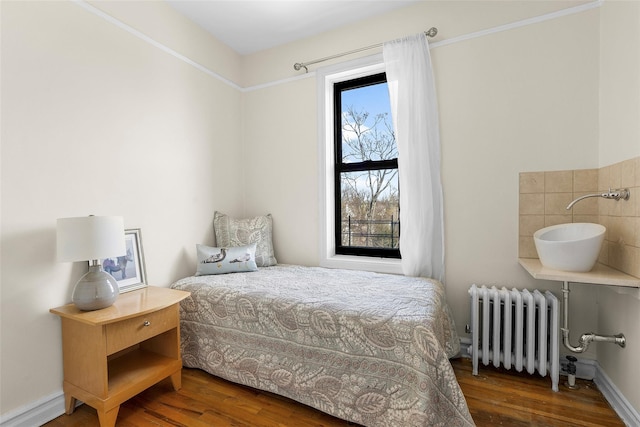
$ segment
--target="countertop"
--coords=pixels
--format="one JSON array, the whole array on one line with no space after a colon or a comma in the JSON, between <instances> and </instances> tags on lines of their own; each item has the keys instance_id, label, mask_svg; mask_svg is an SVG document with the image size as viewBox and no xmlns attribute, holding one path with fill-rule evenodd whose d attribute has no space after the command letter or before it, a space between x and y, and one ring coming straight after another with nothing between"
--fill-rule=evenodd
<instances>
[{"instance_id":1,"label":"countertop","mask_svg":"<svg viewBox=\"0 0 640 427\"><path fill-rule=\"evenodd\" d=\"M609 267L599 263L589 272L572 272L556 270L545 267L541 264L539 259L529 258L519 258L519 263L536 279L573 282L574 283L584 283L600 285L617 286L636 288L640 288L640 278L635 277Z\"/></svg>"}]
</instances>

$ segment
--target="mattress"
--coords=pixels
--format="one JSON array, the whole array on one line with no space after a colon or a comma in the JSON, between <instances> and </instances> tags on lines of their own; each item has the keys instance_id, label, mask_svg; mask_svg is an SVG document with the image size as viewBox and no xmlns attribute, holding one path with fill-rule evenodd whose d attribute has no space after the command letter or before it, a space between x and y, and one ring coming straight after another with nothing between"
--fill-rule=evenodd
<instances>
[{"instance_id":1,"label":"mattress","mask_svg":"<svg viewBox=\"0 0 640 427\"><path fill-rule=\"evenodd\" d=\"M192 295L181 302L181 345L184 366L201 369L228 380L288 397L340 418L367 426L469 426L473 423L449 359L459 353L459 343L442 284L434 280L368 272L285 265L277 265L252 272L188 277L173 283L172 288L189 291Z\"/></svg>"}]
</instances>

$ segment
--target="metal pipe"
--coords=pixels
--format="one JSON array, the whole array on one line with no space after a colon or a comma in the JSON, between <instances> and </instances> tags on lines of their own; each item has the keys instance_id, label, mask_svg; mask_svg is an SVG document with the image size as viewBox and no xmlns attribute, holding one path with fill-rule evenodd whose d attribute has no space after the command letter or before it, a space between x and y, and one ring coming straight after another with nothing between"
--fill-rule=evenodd
<instances>
[{"instance_id":1,"label":"metal pipe","mask_svg":"<svg viewBox=\"0 0 640 427\"><path fill-rule=\"evenodd\" d=\"M566 348L575 353L582 353L586 351L591 342L606 342L618 344L620 347L625 348L626 344L626 337L621 333L611 336L605 336L596 334L592 332L586 333L580 337L578 346L572 346L570 342L569 321L568 319L569 315L569 294L570 290L568 281L564 281L562 289L563 295L563 326L561 329L563 337L563 343Z\"/></svg>"},{"instance_id":2,"label":"metal pipe","mask_svg":"<svg viewBox=\"0 0 640 427\"><path fill-rule=\"evenodd\" d=\"M314 60L306 62L298 63L293 64L294 70L298 71L303 68L308 74L308 66L314 64L356 53L375 48L382 47L384 43L379 43L373 45L333 55L319 59ZM431 27L429 30L425 31L425 35L431 38L436 36L439 30L435 27Z\"/></svg>"},{"instance_id":3,"label":"metal pipe","mask_svg":"<svg viewBox=\"0 0 640 427\"><path fill-rule=\"evenodd\" d=\"M629 199L630 193L629 189L617 189L613 190L613 192L610 188L608 192L590 194L579 197L572 201L566 208L568 210L572 208L576 203L584 199L592 197L600 197L608 199L621 200L619 199L627 200Z\"/></svg>"}]
</instances>

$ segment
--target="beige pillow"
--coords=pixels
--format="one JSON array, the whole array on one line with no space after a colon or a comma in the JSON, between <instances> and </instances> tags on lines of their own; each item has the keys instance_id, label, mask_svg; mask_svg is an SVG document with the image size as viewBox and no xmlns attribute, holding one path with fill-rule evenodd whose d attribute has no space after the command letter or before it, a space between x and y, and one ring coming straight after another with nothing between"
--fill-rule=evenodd
<instances>
[{"instance_id":1,"label":"beige pillow","mask_svg":"<svg viewBox=\"0 0 640 427\"><path fill-rule=\"evenodd\" d=\"M225 214L216 211L214 215L214 229L217 247L243 246L256 243L256 247L255 262L258 267L262 267L276 265L277 263L274 253L272 241L272 219L271 214L244 219L238 219L232 218Z\"/></svg>"}]
</instances>

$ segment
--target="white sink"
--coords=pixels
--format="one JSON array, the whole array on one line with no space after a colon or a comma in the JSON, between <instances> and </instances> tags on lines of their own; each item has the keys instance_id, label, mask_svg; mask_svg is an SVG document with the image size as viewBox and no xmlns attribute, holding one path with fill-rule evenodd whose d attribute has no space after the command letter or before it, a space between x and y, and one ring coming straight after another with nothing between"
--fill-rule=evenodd
<instances>
[{"instance_id":1,"label":"white sink","mask_svg":"<svg viewBox=\"0 0 640 427\"><path fill-rule=\"evenodd\" d=\"M586 272L591 270L596 263L604 238L606 228L600 224L590 223L569 223L550 226L534 232L534 240L541 264L546 267L563 271Z\"/></svg>"}]
</instances>

